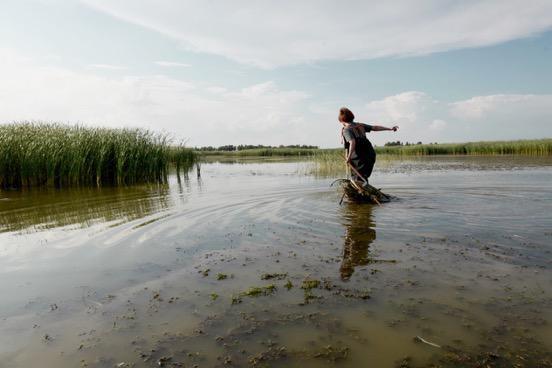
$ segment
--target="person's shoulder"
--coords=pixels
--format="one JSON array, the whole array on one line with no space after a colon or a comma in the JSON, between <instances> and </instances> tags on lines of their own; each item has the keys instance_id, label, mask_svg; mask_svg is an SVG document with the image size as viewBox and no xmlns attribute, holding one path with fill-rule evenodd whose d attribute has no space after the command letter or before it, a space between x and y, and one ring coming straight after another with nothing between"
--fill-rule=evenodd
<instances>
[{"instance_id":1,"label":"person's shoulder","mask_svg":"<svg viewBox=\"0 0 552 368\"><path fill-rule=\"evenodd\" d=\"M343 126L343 131L353 132L356 126L358 126L357 123L349 123L349 125L344 127Z\"/></svg>"},{"instance_id":2,"label":"person's shoulder","mask_svg":"<svg viewBox=\"0 0 552 368\"><path fill-rule=\"evenodd\" d=\"M354 130L352 126L347 126L349 127L344 127L342 130L342 134L346 141L350 140L350 139L354 138Z\"/></svg>"},{"instance_id":3,"label":"person's shoulder","mask_svg":"<svg viewBox=\"0 0 552 368\"><path fill-rule=\"evenodd\" d=\"M373 127L372 125L364 123L361 124L367 132L371 131Z\"/></svg>"},{"instance_id":4,"label":"person's shoulder","mask_svg":"<svg viewBox=\"0 0 552 368\"><path fill-rule=\"evenodd\" d=\"M342 134L344 135L351 134L352 132L352 128L350 127L344 127L342 130Z\"/></svg>"}]
</instances>

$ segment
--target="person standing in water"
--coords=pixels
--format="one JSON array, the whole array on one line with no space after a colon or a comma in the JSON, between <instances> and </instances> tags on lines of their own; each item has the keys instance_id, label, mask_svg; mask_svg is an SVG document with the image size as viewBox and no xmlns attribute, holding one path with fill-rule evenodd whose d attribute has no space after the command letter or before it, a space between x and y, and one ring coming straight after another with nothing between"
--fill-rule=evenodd
<instances>
[{"instance_id":1,"label":"person standing in water","mask_svg":"<svg viewBox=\"0 0 552 368\"><path fill-rule=\"evenodd\" d=\"M338 120L343 125L342 130L342 141L344 145L346 157L346 162L359 172L357 173L352 169L352 180L361 181L366 185L371 174L376 160L376 153L371 143L366 137L366 133L373 131L398 131L398 125L391 128L375 125L371 125L354 122L355 115L347 107L342 107L339 112Z\"/></svg>"}]
</instances>

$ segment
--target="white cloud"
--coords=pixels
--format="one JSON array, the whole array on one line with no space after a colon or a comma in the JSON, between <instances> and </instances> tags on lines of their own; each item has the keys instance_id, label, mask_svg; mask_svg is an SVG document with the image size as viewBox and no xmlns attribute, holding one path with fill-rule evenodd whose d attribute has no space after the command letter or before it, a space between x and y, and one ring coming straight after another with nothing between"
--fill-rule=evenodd
<instances>
[{"instance_id":1,"label":"white cloud","mask_svg":"<svg viewBox=\"0 0 552 368\"><path fill-rule=\"evenodd\" d=\"M143 77L133 76L100 76L88 73L79 73L60 68L34 66L31 61L7 50L0 50L0 122L28 120L56 121L120 127L124 126L143 127L170 132L181 138L189 138L192 145L219 145L233 143L253 143L278 144L287 142L308 143L316 139L302 133L305 128L305 115L302 104L309 96L304 92L292 90L281 90L274 82L261 83L238 89L215 88L216 95L192 83L160 75Z\"/></svg>"},{"instance_id":2,"label":"white cloud","mask_svg":"<svg viewBox=\"0 0 552 368\"><path fill-rule=\"evenodd\" d=\"M109 76L78 72L60 68L35 66L32 60L8 50L0 50L0 122L19 120L45 120L117 127L144 127L173 133L178 138L189 138L192 145L255 144L312 144L335 148L339 143L338 106L333 103L318 103L305 91L281 89L276 83L269 81L240 88L229 88L222 86L208 86L161 75L145 76ZM354 110L358 121L388 125L397 124L401 126L398 133L384 132L371 134L369 138L379 145L391 140L434 142L533 138L547 136L552 138L552 95L499 95L479 96L455 102L441 101L421 91L409 91L370 102Z\"/></svg>"},{"instance_id":3,"label":"white cloud","mask_svg":"<svg viewBox=\"0 0 552 368\"><path fill-rule=\"evenodd\" d=\"M429 125L429 129L434 130L442 130L446 127L447 123L443 120L439 119L434 119Z\"/></svg>"},{"instance_id":4,"label":"white cloud","mask_svg":"<svg viewBox=\"0 0 552 368\"><path fill-rule=\"evenodd\" d=\"M498 111L509 113L513 110L513 113L520 106L528 108L532 107L530 111L535 112L539 112L539 108L544 107L549 97L548 95L528 95L510 94L512 95L498 94L500 95L480 96L474 97L464 101L455 102L451 104L451 112L458 118L471 120L483 118L489 114Z\"/></svg>"},{"instance_id":5,"label":"white cloud","mask_svg":"<svg viewBox=\"0 0 552 368\"><path fill-rule=\"evenodd\" d=\"M416 91L410 91L368 103L364 109L360 110L359 119L374 120L388 125L395 124L400 125L400 130L395 138L404 141L422 141L426 142L441 141L468 141L552 137L552 95L530 95L507 94L479 96L451 103L437 100L422 92ZM373 135L375 142L381 144L392 138Z\"/></svg>"},{"instance_id":6,"label":"white cloud","mask_svg":"<svg viewBox=\"0 0 552 368\"><path fill-rule=\"evenodd\" d=\"M424 112L432 105L436 103L431 97L422 92L414 91L410 91L387 97L381 100L369 102L366 107L367 113L376 115L377 116L385 116L388 120L398 121L400 120L403 124L408 123L415 123Z\"/></svg>"},{"instance_id":7,"label":"white cloud","mask_svg":"<svg viewBox=\"0 0 552 368\"><path fill-rule=\"evenodd\" d=\"M207 91L214 94L221 94L227 92L227 88L220 86L211 86L206 88Z\"/></svg>"},{"instance_id":8,"label":"white cloud","mask_svg":"<svg viewBox=\"0 0 552 368\"><path fill-rule=\"evenodd\" d=\"M552 0L468 0L462 1L422 0L418 1L404 0L379 1L373 0L353 0L345 2L336 0L225 1L183 0L82 0L88 5L126 21L141 25L181 41L184 46L192 50L224 56L236 61L263 67L271 67L324 60L367 59L388 56L401 56L425 54L453 49L491 45L532 35L552 28Z\"/></svg>"},{"instance_id":9,"label":"white cloud","mask_svg":"<svg viewBox=\"0 0 552 368\"><path fill-rule=\"evenodd\" d=\"M88 67L90 68L99 69L110 70L114 70L119 71L127 69L126 67L117 65L107 64L89 64Z\"/></svg>"},{"instance_id":10,"label":"white cloud","mask_svg":"<svg viewBox=\"0 0 552 368\"><path fill-rule=\"evenodd\" d=\"M191 67L191 64L179 62L167 61L155 61L154 64L155 64L162 67Z\"/></svg>"}]
</instances>

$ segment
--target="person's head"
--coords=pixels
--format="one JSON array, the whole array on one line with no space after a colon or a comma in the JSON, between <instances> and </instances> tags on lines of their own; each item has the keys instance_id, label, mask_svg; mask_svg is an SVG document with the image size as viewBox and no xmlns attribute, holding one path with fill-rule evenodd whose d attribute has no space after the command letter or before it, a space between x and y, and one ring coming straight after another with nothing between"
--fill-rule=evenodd
<instances>
[{"instance_id":1,"label":"person's head","mask_svg":"<svg viewBox=\"0 0 552 368\"><path fill-rule=\"evenodd\" d=\"M355 117L351 110L345 107L343 107L339 110L338 121L342 123L351 123L353 122Z\"/></svg>"}]
</instances>

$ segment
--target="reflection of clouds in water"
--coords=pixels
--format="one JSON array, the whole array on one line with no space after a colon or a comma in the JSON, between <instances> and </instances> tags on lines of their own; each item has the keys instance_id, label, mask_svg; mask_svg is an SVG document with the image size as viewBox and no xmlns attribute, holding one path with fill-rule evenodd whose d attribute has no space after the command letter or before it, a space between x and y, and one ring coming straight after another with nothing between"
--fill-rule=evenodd
<instances>
[{"instance_id":1,"label":"reflection of clouds in water","mask_svg":"<svg viewBox=\"0 0 552 368\"><path fill-rule=\"evenodd\" d=\"M342 280L349 280L354 272L355 267L366 265L371 261L369 254L369 247L376 238L375 225L372 218L372 205L348 203L344 210L344 224L346 228L343 249L343 259L340 268L340 272Z\"/></svg>"}]
</instances>

